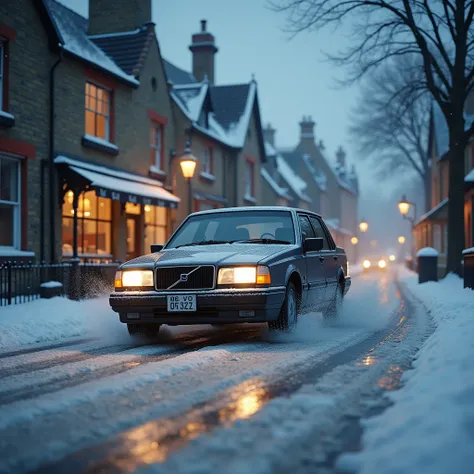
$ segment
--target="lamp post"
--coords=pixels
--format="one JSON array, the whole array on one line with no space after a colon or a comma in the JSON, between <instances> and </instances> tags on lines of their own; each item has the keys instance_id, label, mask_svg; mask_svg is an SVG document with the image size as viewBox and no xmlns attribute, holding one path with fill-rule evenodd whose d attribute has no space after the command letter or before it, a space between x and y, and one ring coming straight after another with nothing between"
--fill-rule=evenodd
<instances>
[{"instance_id":1,"label":"lamp post","mask_svg":"<svg viewBox=\"0 0 474 474\"><path fill-rule=\"evenodd\" d=\"M368 228L368 224L365 219L361 219L363 220L359 223L359 228L362 233L363 233L367 232Z\"/></svg>"},{"instance_id":2,"label":"lamp post","mask_svg":"<svg viewBox=\"0 0 474 474\"><path fill-rule=\"evenodd\" d=\"M186 143L184 152L180 159L180 165L183 176L187 182L188 194L188 213L191 214L192 212L192 201L193 203L192 194L192 190L191 181L194 175L197 163L197 160L194 156L191 151L190 143L188 140Z\"/></svg>"},{"instance_id":3,"label":"lamp post","mask_svg":"<svg viewBox=\"0 0 474 474\"><path fill-rule=\"evenodd\" d=\"M414 247L415 245L414 239L413 237L416 218L416 204L407 200L406 195L403 195L401 199L398 203L398 207L400 212L404 219L408 220L411 225L411 233L412 241L411 250L412 258L414 257L415 251ZM412 216L408 215L409 211L413 206L413 211Z\"/></svg>"}]
</instances>

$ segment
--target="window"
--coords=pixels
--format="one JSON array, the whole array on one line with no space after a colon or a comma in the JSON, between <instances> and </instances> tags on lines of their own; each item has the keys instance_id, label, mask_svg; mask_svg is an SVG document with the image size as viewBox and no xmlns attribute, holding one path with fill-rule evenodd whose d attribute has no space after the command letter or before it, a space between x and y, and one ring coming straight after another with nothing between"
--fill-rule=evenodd
<instances>
[{"instance_id":1,"label":"window","mask_svg":"<svg viewBox=\"0 0 474 474\"><path fill-rule=\"evenodd\" d=\"M433 246L437 251L441 253L442 248L441 245L441 226L438 224L434 224L433 229Z\"/></svg>"},{"instance_id":2,"label":"window","mask_svg":"<svg viewBox=\"0 0 474 474\"><path fill-rule=\"evenodd\" d=\"M79 198L78 207L78 255L96 255L111 256L112 229L112 220L111 199L105 198L97 197L94 191L90 191L81 194ZM62 250L64 255L72 255L73 251L73 218L74 214L73 205L73 194L70 190L66 196L63 206L62 229Z\"/></svg>"},{"instance_id":3,"label":"window","mask_svg":"<svg viewBox=\"0 0 474 474\"><path fill-rule=\"evenodd\" d=\"M5 48L4 41L0 39L0 110L4 110L4 64Z\"/></svg>"},{"instance_id":4,"label":"window","mask_svg":"<svg viewBox=\"0 0 474 474\"><path fill-rule=\"evenodd\" d=\"M254 196L254 164L251 160L246 162L245 173L245 198L253 198Z\"/></svg>"},{"instance_id":5,"label":"window","mask_svg":"<svg viewBox=\"0 0 474 474\"><path fill-rule=\"evenodd\" d=\"M20 161L17 159L0 156L0 246L20 248L20 173Z\"/></svg>"},{"instance_id":6,"label":"window","mask_svg":"<svg viewBox=\"0 0 474 474\"><path fill-rule=\"evenodd\" d=\"M316 237L316 236L313 229L307 216L299 215L299 219L302 236L302 240L304 240L307 238L312 238Z\"/></svg>"},{"instance_id":7,"label":"window","mask_svg":"<svg viewBox=\"0 0 474 474\"><path fill-rule=\"evenodd\" d=\"M144 205L145 217L145 252L149 252L152 244L165 244L167 237L167 232L168 228L167 224L168 213L167 208L148 205Z\"/></svg>"},{"instance_id":8,"label":"window","mask_svg":"<svg viewBox=\"0 0 474 474\"><path fill-rule=\"evenodd\" d=\"M110 106L111 92L94 84L87 82L85 90L85 133L89 135L109 141L110 141Z\"/></svg>"},{"instance_id":9,"label":"window","mask_svg":"<svg viewBox=\"0 0 474 474\"><path fill-rule=\"evenodd\" d=\"M203 152L202 165L202 173L204 173L208 175L213 175L213 148L211 147L206 147Z\"/></svg>"},{"instance_id":10,"label":"window","mask_svg":"<svg viewBox=\"0 0 474 474\"><path fill-rule=\"evenodd\" d=\"M329 243L328 238L322 226L322 225L318 219L314 217L309 217L310 221L313 227L315 234L316 237L323 238L323 250L333 250Z\"/></svg>"},{"instance_id":11,"label":"window","mask_svg":"<svg viewBox=\"0 0 474 474\"><path fill-rule=\"evenodd\" d=\"M151 125L150 134L151 160L152 165L160 171L164 171L164 164L163 141L163 137L164 129L162 125L154 123Z\"/></svg>"}]
</instances>

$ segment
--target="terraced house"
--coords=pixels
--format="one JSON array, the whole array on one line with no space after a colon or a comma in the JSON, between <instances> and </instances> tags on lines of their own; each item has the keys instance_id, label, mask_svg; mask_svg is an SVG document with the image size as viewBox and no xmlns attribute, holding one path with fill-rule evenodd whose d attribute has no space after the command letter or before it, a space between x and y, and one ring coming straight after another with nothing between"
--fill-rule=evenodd
<instances>
[{"instance_id":1,"label":"terraced house","mask_svg":"<svg viewBox=\"0 0 474 474\"><path fill-rule=\"evenodd\" d=\"M427 246L433 247L439 252L438 265L438 275L443 278L446 272L448 236L448 203L449 181L449 164L448 160L449 140L448 128L444 117L437 104L433 104L430 121L429 145L428 152L431 159L431 209L419 218L414 227L414 242L417 250ZM474 246L474 141L472 138L465 151L464 206L464 243L466 249ZM471 94L467 102L465 115L466 119L466 130L474 119L474 94Z\"/></svg>"},{"instance_id":2,"label":"terraced house","mask_svg":"<svg viewBox=\"0 0 474 474\"><path fill-rule=\"evenodd\" d=\"M21 229L19 236L2 235L2 246L17 250L32 250L37 258L54 261L64 258L123 260L141 254L152 242L163 241L169 233L179 199L165 188L170 182L168 160L176 140L166 76L151 16L151 0L90 0L88 20L53 0L21 1L2 3L8 23L2 30L11 36L4 48L10 49L8 75L9 114L2 113L8 132L2 131L1 147L8 156L9 170L14 158L18 164L16 174L21 176L20 187L14 191L22 198L1 216L2 226L13 213L11 228ZM24 162L35 157L34 150L38 150L40 167ZM23 48L16 53L14 30ZM44 179L40 179L38 168L43 170ZM25 90L17 93L20 84Z\"/></svg>"},{"instance_id":3,"label":"terraced house","mask_svg":"<svg viewBox=\"0 0 474 474\"><path fill-rule=\"evenodd\" d=\"M176 120L176 131L187 130L187 136L178 135L176 148L181 149L185 146L184 139L189 140L192 150L198 161L197 177L187 187L182 176L176 173L176 188L180 190L179 195L189 202L188 206L181 205L178 209L178 222L190 211L203 210L231 206L262 204L260 172L261 166L266 160L256 81L252 79L248 83L224 85L215 83L215 56L218 51L214 37L207 29L206 21L202 19L199 32L193 34L189 48L192 54L192 72L186 71L167 61L165 63Z\"/></svg>"}]
</instances>

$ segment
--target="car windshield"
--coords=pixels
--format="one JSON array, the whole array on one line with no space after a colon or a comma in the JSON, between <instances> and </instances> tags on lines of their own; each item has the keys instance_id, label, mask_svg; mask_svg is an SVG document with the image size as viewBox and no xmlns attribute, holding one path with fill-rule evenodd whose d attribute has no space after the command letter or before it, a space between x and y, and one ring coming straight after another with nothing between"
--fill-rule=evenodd
<instances>
[{"instance_id":1,"label":"car windshield","mask_svg":"<svg viewBox=\"0 0 474 474\"><path fill-rule=\"evenodd\" d=\"M184 224L171 239L166 248L176 248L181 246L205 244L222 244L240 241L251 243L270 243L274 242L295 244L295 235L291 213L287 211L239 211L237 212L219 212L193 216Z\"/></svg>"}]
</instances>

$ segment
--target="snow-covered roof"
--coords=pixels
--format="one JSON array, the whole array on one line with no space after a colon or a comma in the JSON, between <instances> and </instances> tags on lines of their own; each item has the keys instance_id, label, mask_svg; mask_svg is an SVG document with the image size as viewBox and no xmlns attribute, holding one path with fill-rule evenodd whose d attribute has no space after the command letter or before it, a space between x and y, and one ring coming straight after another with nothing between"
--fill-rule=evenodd
<instances>
[{"instance_id":1,"label":"snow-covered roof","mask_svg":"<svg viewBox=\"0 0 474 474\"><path fill-rule=\"evenodd\" d=\"M176 66L163 58L163 62L168 81L175 85L182 85L196 83L197 81L195 77L191 73L184 70Z\"/></svg>"},{"instance_id":2,"label":"snow-covered roof","mask_svg":"<svg viewBox=\"0 0 474 474\"><path fill-rule=\"evenodd\" d=\"M117 65L112 58L107 55L87 34L88 24L88 20L55 0L43 0L44 4L59 37L64 51L72 55L98 67L118 78L134 85L139 85L139 82L132 75L128 74Z\"/></svg>"},{"instance_id":3,"label":"snow-covered roof","mask_svg":"<svg viewBox=\"0 0 474 474\"><path fill-rule=\"evenodd\" d=\"M271 186L275 193L279 196L287 199L291 199L291 197L288 193L287 189L280 186L277 183L266 169L262 167L261 170L261 174L267 183Z\"/></svg>"},{"instance_id":4,"label":"snow-covered roof","mask_svg":"<svg viewBox=\"0 0 474 474\"><path fill-rule=\"evenodd\" d=\"M296 174L284 158L279 154L276 157L276 159L278 172L291 189L298 197L300 199L309 203L312 202L305 192L307 188L307 184L300 176Z\"/></svg>"},{"instance_id":5,"label":"snow-covered roof","mask_svg":"<svg viewBox=\"0 0 474 474\"><path fill-rule=\"evenodd\" d=\"M274 147L274 146L269 143L270 142L265 141L265 152L267 157L275 157L278 153Z\"/></svg>"},{"instance_id":6,"label":"snow-covered roof","mask_svg":"<svg viewBox=\"0 0 474 474\"><path fill-rule=\"evenodd\" d=\"M434 207L429 211L421 216L415 225L417 225L427 219L436 217L436 215L442 211L448 203L448 198L446 198L437 205Z\"/></svg>"},{"instance_id":7,"label":"snow-covered roof","mask_svg":"<svg viewBox=\"0 0 474 474\"><path fill-rule=\"evenodd\" d=\"M312 161L310 156L307 154L303 154L302 156L304 164L308 169L317 185L320 190L325 191L327 190L327 177L325 173L321 170L317 168Z\"/></svg>"},{"instance_id":8,"label":"snow-covered roof","mask_svg":"<svg viewBox=\"0 0 474 474\"><path fill-rule=\"evenodd\" d=\"M474 182L474 170L473 168L465 177L465 182Z\"/></svg>"},{"instance_id":9,"label":"snow-covered roof","mask_svg":"<svg viewBox=\"0 0 474 474\"><path fill-rule=\"evenodd\" d=\"M171 91L171 96L177 104L191 121L195 123L199 119L205 99L209 89L209 85L207 81L199 83L175 86Z\"/></svg>"}]
</instances>

